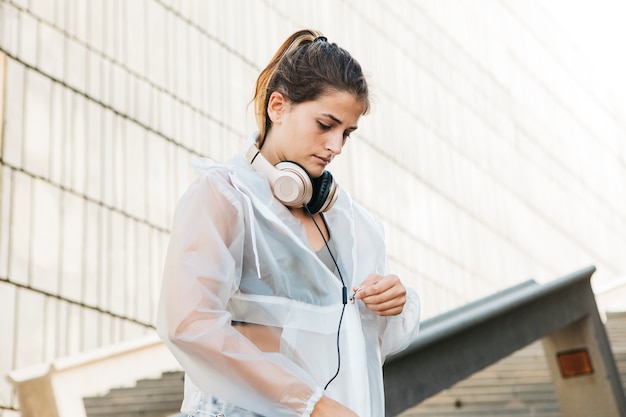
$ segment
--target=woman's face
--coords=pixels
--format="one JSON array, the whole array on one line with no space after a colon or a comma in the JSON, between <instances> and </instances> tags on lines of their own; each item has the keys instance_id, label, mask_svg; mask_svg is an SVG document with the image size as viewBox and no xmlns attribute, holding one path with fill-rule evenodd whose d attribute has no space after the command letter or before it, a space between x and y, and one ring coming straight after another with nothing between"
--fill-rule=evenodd
<instances>
[{"instance_id":1,"label":"woman's face","mask_svg":"<svg viewBox=\"0 0 626 417\"><path fill-rule=\"evenodd\" d=\"M296 162L305 168L313 178L320 176L324 170L336 155L340 154L347 138L357 127L358 121L364 110L364 105L362 101L357 100L353 94L341 91L333 91L325 94L316 100L295 104L288 102L282 94L275 92L270 96L268 107L268 114L273 123L262 149L262 153L269 162L273 164L286 160Z\"/></svg>"}]
</instances>

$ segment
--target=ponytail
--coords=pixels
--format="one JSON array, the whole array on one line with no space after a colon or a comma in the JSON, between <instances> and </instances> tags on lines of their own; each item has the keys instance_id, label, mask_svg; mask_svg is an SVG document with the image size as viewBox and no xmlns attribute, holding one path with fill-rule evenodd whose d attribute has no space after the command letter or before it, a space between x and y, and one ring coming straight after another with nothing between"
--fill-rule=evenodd
<instances>
[{"instance_id":1,"label":"ponytail","mask_svg":"<svg viewBox=\"0 0 626 417\"><path fill-rule=\"evenodd\" d=\"M278 91L294 104L317 99L323 93L333 89L340 91L348 91L354 94L357 99L363 100L365 107L365 114L369 108L369 102L367 85L358 62L351 57L349 53L333 43L329 43L322 33L315 30L307 29L296 32L284 41L267 66L260 74L257 80L253 99L257 126L259 130L257 145L261 147L271 127L271 121L267 113L269 98L274 91Z\"/></svg>"}]
</instances>

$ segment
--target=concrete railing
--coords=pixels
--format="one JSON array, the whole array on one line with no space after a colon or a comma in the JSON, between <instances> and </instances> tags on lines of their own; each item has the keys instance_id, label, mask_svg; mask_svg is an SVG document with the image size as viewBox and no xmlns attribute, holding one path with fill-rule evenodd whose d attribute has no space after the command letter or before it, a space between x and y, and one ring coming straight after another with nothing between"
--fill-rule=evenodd
<instances>
[{"instance_id":1,"label":"concrete railing","mask_svg":"<svg viewBox=\"0 0 626 417\"><path fill-rule=\"evenodd\" d=\"M50 363L9 372L8 378L16 389L22 417L86 417L83 397L105 394L113 387L133 386L138 379L145 378L159 377L163 372L181 369L171 354L155 334L145 338L77 355L71 358L56 360Z\"/></svg>"},{"instance_id":2,"label":"concrete railing","mask_svg":"<svg viewBox=\"0 0 626 417\"><path fill-rule=\"evenodd\" d=\"M394 416L537 340L542 340L562 414L569 417L598 416L626 416L626 400L604 326L600 317L590 282L595 267L587 268L544 285L530 281L424 322L419 336L407 350L388 359L383 367L386 397L386 416ZM567 362L579 365L576 375L568 375Z\"/></svg>"}]
</instances>

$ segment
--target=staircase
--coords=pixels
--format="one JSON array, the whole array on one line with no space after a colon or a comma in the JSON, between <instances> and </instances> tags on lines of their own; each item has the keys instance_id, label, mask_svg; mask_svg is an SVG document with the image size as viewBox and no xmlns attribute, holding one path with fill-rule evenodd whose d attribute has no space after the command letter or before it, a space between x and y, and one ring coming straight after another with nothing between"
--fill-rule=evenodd
<instances>
[{"instance_id":1,"label":"staircase","mask_svg":"<svg viewBox=\"0 0 626 417\"><path fill-rule=\"evenodd\" d=\"M178 413L183 397L183 372L169 372L163 374L161 378L139 380L134 387L115 388L105 395L100 397L88 397L83 399L87 417L168 417Z\"/></svg>"},{"instance_id":2,"label":"staircase","mask_svg":"<svg viewBox=\"0 0 626 417\"><path fill-rule=\"evenodd\" d=\"M417 405L401 414L400 417L497 417L520 416L547 417L562 417L552 383L550 374L542 346L540 341L534 343ZM622 384L626 388L626 312L607 313L606 329L612 348L617 366L621 376Z\"/></svg>"},{"instance_id":3,"label":"staircase","mask_svg":"<svg viewBox=\"0 0 626 417\"><path fill-rule=\"evenodd\" d=\"M556 398L541 342L536 342L463 381L426 400L417 406L402 413L399 417L506 417L513 416L536 417L562 417ZM85 398L86 417L168 417L177 414L182 400L183 378L182 372L168 372L159 379L138 381L136 387L112 389L106 396ZM617 366L620 372L623 386L626 387L626 312L607 313L606 329L611 343Z\"/></svg>"}]
</instances>

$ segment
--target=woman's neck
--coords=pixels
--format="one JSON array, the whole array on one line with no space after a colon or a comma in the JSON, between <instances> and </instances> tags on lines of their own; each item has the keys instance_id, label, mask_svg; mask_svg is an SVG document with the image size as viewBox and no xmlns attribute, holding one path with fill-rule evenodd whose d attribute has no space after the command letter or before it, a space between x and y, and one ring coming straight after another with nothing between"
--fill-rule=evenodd
<instances>
[{"instance_id":1,"label":"woman's neck","mask_svg":"<svg viewBox=\"0 0 626 417\"><path fill-rule=\"evenodd\" d=\"M325 244L330 238L329 232L322 216L320 213L316 213L311 216L302 208L289 208L292 215L298 219L305 229L308 242L312 249L316 252L325 246Z\"/></svg>"}]
</instances>

